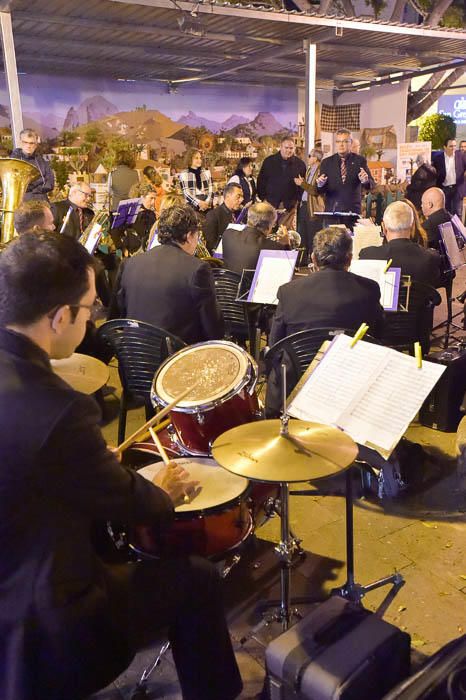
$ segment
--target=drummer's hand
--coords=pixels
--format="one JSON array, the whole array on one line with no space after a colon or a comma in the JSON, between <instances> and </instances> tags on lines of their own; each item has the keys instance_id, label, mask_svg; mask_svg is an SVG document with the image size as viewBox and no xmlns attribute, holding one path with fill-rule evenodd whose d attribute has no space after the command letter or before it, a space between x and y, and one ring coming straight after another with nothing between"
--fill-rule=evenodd
<instances>
[{"instance_id":1,"label":"drummer's hand","mask_svg":"<svg viewBox=\"0 0 466 700\"><path fill-rule=\"evenodd\" d=\"M170 462L169 464L160 469L153 479L153 483L163 489L169 495L175 506L182 504L185 500L185 496L190 499L197 493L199 482L190 479L189 473L181 466L175 462Z\"/></svg>"},{"instance_id":2,"label":"drummer's hand","mask_svg":"<svg viewBox=\"0 0 466 700\"><path fill-rule=\"evenodd\" d=\"M108 446L107 444L107 448L118 461L121 462L122 458L122 454L120 450L116 447Z\"/></svg>"}]
</instances>

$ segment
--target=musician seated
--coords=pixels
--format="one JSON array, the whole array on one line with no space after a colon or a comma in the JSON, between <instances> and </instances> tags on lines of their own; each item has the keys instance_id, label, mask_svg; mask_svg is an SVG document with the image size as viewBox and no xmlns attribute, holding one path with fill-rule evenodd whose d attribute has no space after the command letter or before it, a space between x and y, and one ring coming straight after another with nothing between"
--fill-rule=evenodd
<instances>
[{"instance_id":1,"label":"musician seated","mask_svg":"<svg viewBox=\"0 0 466 700\"><path fill-rule=\"evenodd\" d=\"M14 216L14 228L18 235L26 233L33 233L42 230L46 230L51 231L55 230L54 217L50 206L46 200L31 199L27 201L23 201L15 211Z\"/></svg>"},{"instance_id":2,"label":"musician seated","mask_svg":"<svg viewBox=\"0 0 466 700\"><path fill-rule=\"evenodd\" d=\"M423 226L427 233L429 246L436 249L439 249L440 238L439 225L451 221L451 216L445 207L445 194L439 187L431 187L423 193L421 201L422 212L425 218Z\"/></svg>"},{"instance_id":3,"label":"musician seated","mask_svg":"<svg viewBox=\"0 0 466 700\"><path fill-rule=\"evenodd\" d=\"M377 338L381 333L383 322L383 310L380 303L380 286L374 281L349 272L352 256L352 236L344 229L326 228L318 232L314 238L312 260L315 271L306 277L299 278L280 287L278 291L278 306L273 320L269 343L271 346L283 338L299 331L314 328L341 328L356 329L364 322L369 325L369 333Z\"/></svg>"},{"instance_id":4,"label":"musician seated","mask_svg":"<svg viewBox=\"0 0 466 700\"><path fill-rule=\"evenodd\" d=\"M158 222L158 240L160 245L145 253L130 258L123 267L116 300L120 317L140 320L164 329L176 335L189 344L223 337L223 318L216 300L213 276L209 264L194 256L199 236L197 215L189 205L183 204L164 209Z\"/></svg>"},{"instance_id":5,"label":"musician seated","mask_svg":"<svg viewBox=\"0 0 466 700\"><path fill-rule=\"evenodd\" d=\"M239 212L243 198L243 192L241 186L236 183L230 183L225 187L223 195L224 199L223 203L207 212L203 226L203 232L209 253L213 253L220 241L225 230L230 223L235 223L237 213Z\"/></svg>"},{"instance_id":6,"label":"musician seated","mask_svg":"<svg viewBox=\"0 0 466 700\"><path fill-rule=\"evenodd\" d=\"M352 255L352 237L346 230L331 228L320 230L314 237L312 259L315 271L308 276L296 279L280 287L278 291L278 305L272 324L269 343L271 347L280 340L297 332L314 328L357 329L364 322L369 325L369 333L376 337L381 335L383 323L383 310L380 303L380 286L374 281L349 272ZM268 378L265 405L266 417L274 417L279 415L282 402L282 394L280 374L280 365L283 360L287 369L287 394L293 389L297 379L292 371L289 357L284 353L277 361Z\"/></svg>"},{"instance_id":7,"label":"musician seated","mask_svg":"<svg viewBox=\"0 0 466 700\"><path fill-rule=\"evenodd\" d=\"M245 269L255 269L258 261L261 250L286 250L290 248L290 239L286 229L280 229L277 233L277 240L272 240L271 235L277 219L277 213L274 207L266 202L252 204L248 211L247 224L242 231L230 228L225 229L222 240L224 266L228 269L240 273Z\"/></svg>"},{"instance_id":8,"label":"musician seated","mask_svg":"<svg viewBox=\"0 0 466 700\"><path fill-rule=\"evenodd\" d=\"M412 237L415 224L413 212L410 206L406 202L397 201L389 205L385 210L382 225L386 242L383 246L370 246L360 251L359 259L391 260L391 266L401 268L401 275L410 275L412 280L420 282L435 287L440 279L441 261L439 254L431 249L426 249L414 241Z\"/></svg>"},{"instance_id":9,"label":"musician seated","mask_svg":"<svg viewBox=\"0 0 466 700\"><path fill-rule=\"evenodd\" d=\"M135 221L131 226L114 228L111 231L111 237L116 248L122 250L124 254L132 255L142 249L145 249L150 232L156 221L155 205L157 194L152 184L138 184L132 189L131 196L141 198L140 208Z\"/></svg>"},{"instance_id":10,"label":"musician seated","mask_svg":"<svg viewBox=\"0 0 466 700\"><path fill-rule=\"evenodd\" d=\"M232 700L241 692L241 682L225 620L218 574L214 566L196 556L110 565L103 562L94 552L90 536L93 520L114 521L133 527L141 524L152 525L158 533L172 524L174 506L193 495L197 485L182 467L171 462L151 480L124 466L106 446L98 424L99 412L93 399L73 389L52 371L49 358L67 358L81 339L96 296L93 259L83 247L70 238L53 233L25 234L12 242L0 257L0 423L3 429L0 444L0 548L2 552L0 618L0 695L1 699L81 700L108 684L128 666L135 653L158 640L167 628L183 696L192 700Z\"/></svg>"},{"instance_id":11,"label":"musician seated","mask_svg":"<svg viewBox=\"0 0 466 700\"><path fill-rule=\"evenodd\" d=\"M72 237L78 240L94 216L94 211L90 206L93 196L91 188L88 183L81 182L71 186L68 196L66 199L53 203L52 208L56 230L64 235Z\"/></svg>"}]
</instances>

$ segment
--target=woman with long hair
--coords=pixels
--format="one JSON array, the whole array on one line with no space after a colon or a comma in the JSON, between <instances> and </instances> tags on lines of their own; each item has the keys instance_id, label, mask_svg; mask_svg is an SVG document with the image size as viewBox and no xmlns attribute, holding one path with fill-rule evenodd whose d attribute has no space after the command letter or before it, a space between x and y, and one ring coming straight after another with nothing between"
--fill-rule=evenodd
<instances>
[{"instance_id":1,"label":"woman with long hair","mask_svg":"<svg viewBox=\"0 0 466 700\"><path fill-rule=\"evenodd\" d=\"M179 174L179 179L182 189L183 195L187 203L197 211L205 212L212 207L213 189L212 179L210 170L203 168L202 153L198 148L193 148L188 150L185 161L186 165L185 169Z\"/></svg>"},{"instance_id":2,"label":"woman with long hair","mask_svg":"<svg viewBox=\"0 0 466 700\"><path fill-rule=\"evenodd\" d=\"M252 175L254 166L253 160L248 157L241 157L238 163L234 173L228 182L228 184L233 183L241 186L243 193L243 207L248 206L256 201L256 193L257 191L255 179Z\"/></svg>"}]
</instances>

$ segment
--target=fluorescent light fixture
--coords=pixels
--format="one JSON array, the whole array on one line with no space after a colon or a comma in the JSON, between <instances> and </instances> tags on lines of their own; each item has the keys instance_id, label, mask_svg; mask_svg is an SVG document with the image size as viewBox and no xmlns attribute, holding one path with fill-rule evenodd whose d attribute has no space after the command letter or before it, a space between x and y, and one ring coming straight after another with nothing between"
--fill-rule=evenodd
<instances>
[{"instance_id":1,"label":"fluorescent light fixture","mask_svg":"<svg viewBox=\"0 0 466 700\"><path fill-rule=\"evenodd\" d=\"M360 88L359 88L355 91L366 91L370 90L370 89L369 85L368 87Z\"/></svg>"},{"instance_id":2,"label":"fluorescent light fixture","mask_svg":"<svg viewBox=\"0 0 466 700\"><path fill-rule=\"evenodd\" d=\"M401 77L404 73L403 71L400 72L390 73L389 76L391 78Z\"/></svg>"}]
</instances>

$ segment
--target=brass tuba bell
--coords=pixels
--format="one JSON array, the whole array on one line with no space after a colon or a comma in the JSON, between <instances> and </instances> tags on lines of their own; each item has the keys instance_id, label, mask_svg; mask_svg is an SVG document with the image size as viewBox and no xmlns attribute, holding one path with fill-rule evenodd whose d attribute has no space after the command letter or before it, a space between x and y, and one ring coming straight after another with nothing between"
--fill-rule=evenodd
<instances>
[{"instance_id":1,"label":"brass tuba bell","mask_svg":"<svg viewBox=\"0 0 466 700\"><path fill-rule=\"evenodd\" d=\"M0 178L2 190L2 202L1 211L3 215L0 239L0 244L4 244L13 239L15 233L14 228L14 213L21 203L29 183L40 176L39 170L33 165L20 159L10 158L0 158Z\"/></svg>"}]
</instances>

